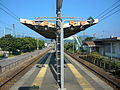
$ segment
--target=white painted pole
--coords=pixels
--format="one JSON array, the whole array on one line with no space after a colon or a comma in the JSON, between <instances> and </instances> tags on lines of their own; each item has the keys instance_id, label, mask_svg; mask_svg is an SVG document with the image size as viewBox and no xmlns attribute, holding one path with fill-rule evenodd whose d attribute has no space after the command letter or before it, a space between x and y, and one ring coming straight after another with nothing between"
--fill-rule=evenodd
<instances>
[{"instance_id":1,"label":"white painted pole","mask_svg":"<svg viewBox=\"0 0 120 90\"><path fill-rule=\"evenodd\" d=\"M73 38L73 54L74 52L74 48L75 50L74 43L74 35Z\"/></svg>"},{"instance_id":2,"label":"white painted pole","mask_svg":"<svg viewBox=\"0 0 120 90\"><path fill-rule=\"evenodd\" d=\"M36 37L37 43L37 51L39 48L38 43L38 39Z\"/></svg>"},{"instance_id":3,"label":"white painted pole","mask_svg":"<svg viewBox=\"0 0 120 90\"><path fill-rule=\"evenodd\" d=\"M61 90L64 90L64 36L63 27L63 23L61 21Z\"/></svg>"},{"instance_id":4,"label":"white painted pole","mask_svg":"<svg viewBox=\"0 0 120 90\"><path fill-rule=\"evenodd\" d=\"M13 34L13 37L15 37L15 27L13 23L13 31L11 35Z\"/></svg>"}]
</instances>

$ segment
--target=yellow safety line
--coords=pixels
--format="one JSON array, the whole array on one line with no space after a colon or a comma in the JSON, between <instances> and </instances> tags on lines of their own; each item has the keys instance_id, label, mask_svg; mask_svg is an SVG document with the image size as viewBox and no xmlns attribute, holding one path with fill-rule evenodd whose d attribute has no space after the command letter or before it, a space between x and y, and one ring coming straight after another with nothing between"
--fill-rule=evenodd
<instances>
[{"instance_id":1,"label":"yellow safety line","mask_svg":"<svg viewBox=\"0 0 120 90\"><path fill-rule=\"evenodd\" d=\"M79 71L71 64L67 64L67 65L70 69L76 78L80 85L83 89L84 90L94 90L94 89L88 82L80 73L81 72L77 72Z\"/></svg>"},{"instance_id":2,"label":"yellow safety line","mask_svg":"<svg viewBox=\"0 0 120 90\"><path fill-rule=\"evenodd\" d=\"M34 87L38 86L37 87L41 86L46 72L47 70L48 64L44 64L44 68L43 66L35 79L32 84L32 86L36 86Z\"/></svg>"}]
</instances>

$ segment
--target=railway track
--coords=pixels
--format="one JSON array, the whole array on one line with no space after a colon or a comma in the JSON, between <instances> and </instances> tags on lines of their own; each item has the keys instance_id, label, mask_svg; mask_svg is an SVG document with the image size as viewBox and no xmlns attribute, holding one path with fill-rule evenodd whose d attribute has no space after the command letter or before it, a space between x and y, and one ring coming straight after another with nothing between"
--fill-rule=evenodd
<instances>
[{"instance_id":1,"label":"railway track","mask_svg":"<svg viewBox=\"0 0 120 90\"><path fill-rule=\"evenodd\" d=\"M80 63L85 66L85 67L91 71L96 75L107 83L116 90L120 90L120 81L115 78L114 77L110 75L105 72L104 72L99 68L97 69L95 65L93 65L90 63L80 58L76 55L68 52L66 52L66 53Z\"/></svg>"},{"instance_id":2,"label":"railway track","mask_svg":"<svg viewBox=\"0 0 120 90\"><path fill-rule=\"evenodd\" d=\"M9 90L14 84L15 83L28 71L43 57L50 49L48 50L47 51L42 53L36 57L35 57L21 65L17 68L15 70L11 71L13 73L11 75L7 75L4 79L3 77L1 81L0 79L0 90Z\"/></svg>"}]
</instances>

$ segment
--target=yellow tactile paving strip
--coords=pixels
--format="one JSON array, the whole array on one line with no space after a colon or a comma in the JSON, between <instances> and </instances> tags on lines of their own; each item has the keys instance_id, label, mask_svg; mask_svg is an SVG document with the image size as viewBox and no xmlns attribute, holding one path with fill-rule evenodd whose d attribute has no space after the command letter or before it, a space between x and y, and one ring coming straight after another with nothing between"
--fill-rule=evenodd
<instances>
[{"instance_id":1,"label":"yellow tactile paving strip","mask_svg":"<svg viewBox=\"0 0 120 90\"><path fill-rule=\"evenodd\" d=\"M84 77L84 76L81 75L79 71L78 73L78 70L71 64L67 64L67 65L70 69L76 78L80 85L83 89L84 90L94 90L94 89Z\"/></svg>"},{"instance_id":2,"label":"yellow tactile paving strip","mask_svg":"<svg viewBox=\"0 0 120 90\"><path fill-rule=\"evenodd\" d=\"M39 86L37 87L41 86L45 75L48 67L48 64L44 64L44 68L43 66L35 79L32 84L32 86Z\"/></svg>"}]
</instances>

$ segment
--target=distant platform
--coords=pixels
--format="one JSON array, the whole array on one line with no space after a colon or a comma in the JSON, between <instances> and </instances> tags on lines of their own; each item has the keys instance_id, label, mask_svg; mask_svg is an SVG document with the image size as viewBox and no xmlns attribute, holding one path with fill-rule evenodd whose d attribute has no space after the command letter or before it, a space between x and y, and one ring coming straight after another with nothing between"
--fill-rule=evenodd
<instances>
[{"instance_id":1,"label":"distant platform","mask_svg":"<svg viewBox=\"0 0 120 90\"><path fill-rule=\"evenodd\" d=\"M20 19L20 22L36 32L42 35L46 38L52 39L56 39L56 30L57 32L56 27L55 23L50 23L47 21L36 21L24 19ZM77 22L73 21L69 21L69 23L65 23L63 26L64 32L64 38L66 38L79 32L84 30L93 25L98 23L98 19L93 19L92 24L91 22L87 20L88 21L75 21Z\"/></svg>"}]
</instances>

